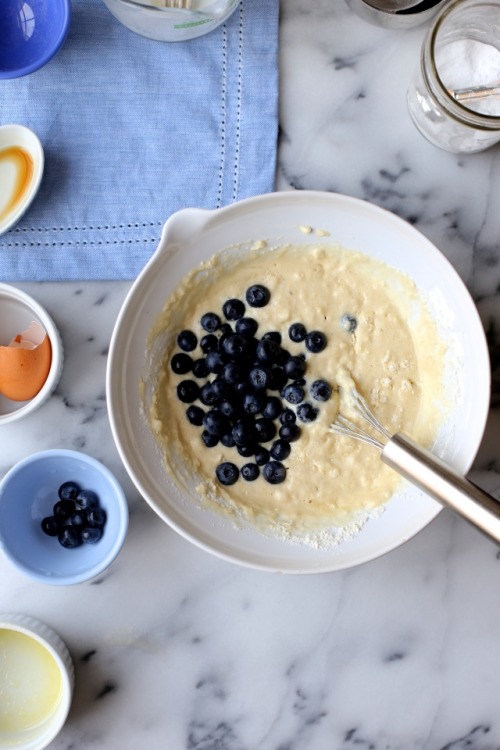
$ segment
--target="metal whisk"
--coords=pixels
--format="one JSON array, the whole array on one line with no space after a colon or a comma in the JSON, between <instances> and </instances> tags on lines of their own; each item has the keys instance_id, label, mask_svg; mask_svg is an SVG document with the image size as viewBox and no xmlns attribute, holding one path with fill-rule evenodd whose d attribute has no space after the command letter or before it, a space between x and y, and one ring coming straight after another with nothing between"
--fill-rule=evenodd
<instances>
[{"instance_id":1,"label":"metal whisk","mask_svg":"<svg viewBox=\"0 0 500 750\"><path fill-rule=\"evenodd\" d=\"M365 400L353 385L349 385L347 394L353 411L375 430L379 437L374 437L363 428L339 414L331 429L337 435L355 439L380 449L382 461L439 502L453 510L500 545L500 502L461 475L432 453L420 446L405 434L399 433L392 435L376 418L370 410Z\"/></svg>"}]
</instances>

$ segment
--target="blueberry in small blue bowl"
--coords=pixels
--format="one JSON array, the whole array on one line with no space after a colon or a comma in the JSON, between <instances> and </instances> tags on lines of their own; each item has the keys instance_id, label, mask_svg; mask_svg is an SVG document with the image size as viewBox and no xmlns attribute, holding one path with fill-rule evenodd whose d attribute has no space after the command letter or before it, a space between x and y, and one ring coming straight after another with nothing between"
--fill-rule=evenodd
<instances>
[{"instance_id":1,"label":"blueberry in small blue bowl","mask_svg":"<svg viewBox=\"0 0 500 750\"><path fill-rule=\"evenodd\" d=\"M59 50L65 41L71 21L71 0L2 0L0 16L0 79L16 78L32 73L46 64Z\"/></svg>"},{"instance_id":2,"label":"blueberry in small blue bowl","mask_svg":"<svg viewBox=\"0 0 500 750\"><path fill-rule=\"evenodd\" d=\"M55 449L40 452L27 457L11 468L0 483L0 547L9 561L21 572L38 582L55 585L77 584L98 576L112 563L122 547L128 528L128 507L123 490L114 476L101 462L83 453L69 450Z\"/></svg>"}]
</instances>

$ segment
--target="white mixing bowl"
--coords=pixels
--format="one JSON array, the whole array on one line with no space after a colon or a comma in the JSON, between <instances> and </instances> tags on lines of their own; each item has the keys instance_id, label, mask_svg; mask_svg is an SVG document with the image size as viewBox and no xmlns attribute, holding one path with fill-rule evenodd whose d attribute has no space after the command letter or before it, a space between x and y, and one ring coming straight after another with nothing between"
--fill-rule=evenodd
<instances>
[{"instance_id":1,"label":"white mixing bowl","mask_svg":"<svg viewBox=\"0 0 500 750\"><path fill-rule=\"evenodd\" d=\"M368 561L394 548L413 536L436 516L441 506L414 487L404 482L379 518L368 521L357 536L334 547L318 549L262 535L250 527L235 528L232 521L203 508L194 495L181 494L166 472L160 450L144 416L140 383L144 378L146 399L155 379L155 371L147 345L148 335L165 302L185 274L202 261L227 247L262 240L273 242L318 243L318 236L299 233L299 224L324 229L330 236L321 238L321 244L335 243L378 259L408 274L429 303L440 333L451 343L447 371L452 387L459 387L448 418L439 431L434 448L441 458L465 475L471 467L483 434L489 406L490 373L488 352L484 333L475 305L456 271L434 245L409 224L389 212L361 200L332 193L302 191L275 193L248 199L216 211L186 209L173 215L165 225L159 247L130 290L117 320L110 347L107 377L107 395L112 432L124 465L141 494L161 518L193 543L227 560L261 570L300 573L333 571Z\"/></svg>"}]
</instances>

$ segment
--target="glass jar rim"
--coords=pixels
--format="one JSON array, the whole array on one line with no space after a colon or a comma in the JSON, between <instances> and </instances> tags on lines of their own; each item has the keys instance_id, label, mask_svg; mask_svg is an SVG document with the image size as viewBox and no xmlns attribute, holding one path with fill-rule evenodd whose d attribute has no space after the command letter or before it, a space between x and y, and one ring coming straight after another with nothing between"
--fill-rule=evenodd
<instances>
[{"instance_id":1,"label":"glass jar rim","mask_svg":"<svg viewBox=\"0 0 500 750\"><path fill-rule=\"evenodd\" d=\"M460 122L486 131L500 129L500 115L491 115L473 110L463 104L453 97L441 78L438 71L434 55L434 51L437 37L442 28L443 24L454 11L464 6L477 7L495 7L500 11L500 0L452 0L443 7L436 17L428 33L422 49L422 72L427 85L431 88L429 79L424 61L424 56L428 56L431 69L440 95L449 115Z\"/></svg>"}]
</instances>

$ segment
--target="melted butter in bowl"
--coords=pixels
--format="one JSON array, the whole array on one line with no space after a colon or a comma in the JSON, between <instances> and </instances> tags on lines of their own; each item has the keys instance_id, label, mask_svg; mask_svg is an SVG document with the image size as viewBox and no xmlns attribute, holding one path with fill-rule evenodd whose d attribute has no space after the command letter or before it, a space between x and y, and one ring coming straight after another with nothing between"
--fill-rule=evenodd
<instances>
[{"instance_id":1,"label":"melted butter in bowl","mask_svg":"<svg viewBox=\"0 0 500 750\"><path fill-rule=\"evenodd\" d=\"M58 635L43 623L28 616L17 614L0 614L0 747L11 750L41 750L51 743L62 727L67 717L72 699L74 680L74 668L69 651Z\"/></svg>"},{"instance_id":2,"label":"melted butter in bowl","mask_svg":"<svg viewBox=\"0 0 500 750\"><path fill-rule=\"evenodd\" d=\"M2 693L5 697L0 704L0 736L15 736L19 733L30 733L44 721L53 715L61 698L62 690L62 679L57 663L48 650L32 637L10 629L0 629L0 670L2 677Z\"/></svg>"}]
</instances>

